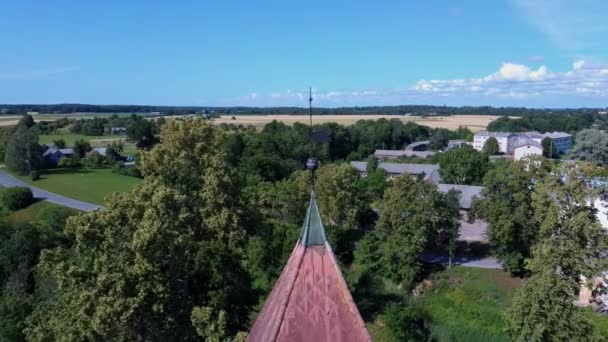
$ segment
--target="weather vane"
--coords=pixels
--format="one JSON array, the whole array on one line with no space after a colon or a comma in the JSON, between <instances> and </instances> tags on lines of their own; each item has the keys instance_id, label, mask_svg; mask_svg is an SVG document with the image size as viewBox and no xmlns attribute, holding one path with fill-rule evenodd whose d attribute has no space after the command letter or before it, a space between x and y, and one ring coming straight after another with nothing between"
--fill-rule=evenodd
<instances>
[{"instance_id":1,"label":"weather vane","mask_svg":"<svg viewBox=\"0 0 608 342\"><path fill-rule=\"evenodd\" d=\"M311 171L311 184L312 190L314 193L315 185L315 172L318 167L319 163L316 157L316 153L315 142L328 143L330 140L331 131L327 130L314 130L312 120L312 103L313 99L312 94L312 89L313 88L309 87L309 130L311 149L310 149L312 156L307 160L306 165L307 169Z\"/></svg>"}]
</instances>

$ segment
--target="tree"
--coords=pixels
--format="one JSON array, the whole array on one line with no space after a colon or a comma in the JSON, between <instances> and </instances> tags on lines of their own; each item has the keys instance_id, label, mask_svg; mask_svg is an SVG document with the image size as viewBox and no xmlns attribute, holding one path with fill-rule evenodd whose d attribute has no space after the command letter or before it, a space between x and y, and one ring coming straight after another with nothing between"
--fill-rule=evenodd
<instances>
[{"instance_id":1,"label":"tree","mask_svg":"<svg viewBox=\"0 0 608 342\"><path fill-rule=\"evenodd\" d=\"M30 171L38 169L42 162L42 152L39 144L38 143L38 136L33 130L29 129L24 125L18 125L16 129L9 139L7 146L6 154L5 158L7 166L12 170L22 175L26 175L30 173Z\"/></svg>"},{"instance_id":2,"label":"tree","mask_svg":"<svg viewBox=\"0 0 608 342\"><path fill-rule=\"evenodd\" d=\"M156 128L154 123L134 114L131 118L131 124L127 128L127 140L135 143L138 148L149 149L157 143L157 140L155 134Z\"/></svg>"},{"instance_id":3,"label":"tree","mask_svg":"<svg viewBox=\"0 0 608 342\"><path fill-rule=\"evenodd\" d=\"M53 144L54 144L56 148L61 149L66 148L66 144L65 140L61 139L55 139L57 140L53 140Z\"/></svg>"},{"instance_id":4,"label":"tree","mask_svg":"<svg viewBox=\"0 0 608 342\"><path fill-rule=\"evenodd\" d=\"M0 202L2 207L12 211L21 209L31 205L34 201L32 190L28 187L24 186L22 187L14 187L3 189L0 193Z\"/></svg>"},{"instance_id":5,"label":"tree","mask_svg":"<svg viewBox=\"0 0 608 342\"><path fill-rule=\"evenodd\" d=\"M581 310L573 305L574 295L578 290L577 286L562 279L551 270L546 270L531 277L521 289L516 292L511 305L507 312L506 319L507 330L514 341L602 341L592 323L582 314Z\"/></svg>"},{"instance_id":6,"label":"tree","mask_svg":"<svg viewBox=\"0 0 608 342\"><path fill-rule=\"evenodd\" d=\"M456 249L458 239L460 235L460 214L459 210L461 193L459 191L451 190L449 192L443 195L443 202L445 206L442 210L443 214L443 221L441 224L441 228L447 240L449 261L448 265L450 269L452 266L452 262Z\"/></svg>"},{"instance_id":7,"label":"tree","mask_svg":"<svg viewBox=\"0 0 608 342\"><path fill-rule=\"evenodd\" d=\"M576 135L574 147L572 149L569 154L569 158L592 162L605 165L608 164L608 133L600 131L596 129L584 129Z\"/></svg>"},{"instance_id":8,"label":"tree","mask_svg":"<svg viewBox=\"0 0 608 342\"><path fill-rule=\"evenodd\" d=\"M79 159L84 157L88 152L92 150L92 148L89 142L84 140L85 139L80 139L75 141L73 147L74 155Z\"/></svg>"},{"instance_id":9,"label":"tree","mask_svg":"<svg viewBox=\"0 0 608 342\"><path fill-rule=\"evenodd\" d=\"M223 135L220 130L201 120L189 120L168 122L161 131L162 143L142 155L141 170L145 176L142 184L130 192L111 196L106 208L72 218L66 226L66 232L74 237L74 246L60 247L43 253L38 267L41 273L57 283L50 300L38 306L29 319L25 332L28 339L65 340L198 340L199 336L208 337L201 324L217 321L229 336L245 328L253 298L244 265L245 232L241 226L243 219L233 175L222 152ZM211 319L205 319L200 310L211 313ZM219 319L220 312L225 312L225 322Z\"/></svg>"},{"instance_id":10,"label":"tree","mask_svg":"<svg viewBox=\"0 0 608 342\"><path fill-rule=\"evenodd\" d=\"M393 341L397 342L406 341L425 341L429 339L430 332L426 324L430 319L424 309L423 305L417 301L410 299L401 304L395 303L390 304L387 309L384 318Z\"/></svg>"},{"instance_id":11,"label":"tree","mask_svg":"<svg viewBox=\"0 0 608 342\"><path fill-rule=\"evenodd\" d=\"M532 277L517 293L507 316L508 329L514 340L523 341L567 340L588 341L600 340L592 324L572 303L577 299L581 277L589 279L603 272L608 265L604 255L608 247L608 235L597 221L594 210L586 201L597 196L596 189L589 187L589 180L598 174L599 170L582 163L563 164L559 169L542 179L535 187L533 198L535 213L534 219L539 222L538 242L534 245L528 267L532 273Z\"/></svg>"},{"instance_id":12,"label":"tree","mask_svg":"<svg viewBox=\"0 0 608 342\"><path fill-rule=\"evenodd\" d=\"M557 154L553 146L553 141L550 137L546 137L541 140L541 143L543 151L543 157L548 158L550 159L555 157Z\"/></svg>"},{"instance_id":13,"label":"tree","mask_svg":"<svg viewBox=\"0 0 608 342\"><path fill-rule=\"evenodd\" d=\"M463 146L463 147L436 154L434 157L438 162L440 166L439 172L443 183L477 185L481 183L485 174L489 168L489 161L488 156L476 150L470 146Z\"/></svg>"},{"instance_id":14,"label":"tree","mask_svg":"<svg viewBox=\"0 0 608 342\"><path fill-rule=\"evenodd\" d=\"M315 186L320 210L323 222L327 229L327 233L336 255L345 265L352 262L355 243L372 224L375 217L375 214L364 199L365 194L360 191L360 177L358 171L350 165L344 163L339 165L333 164L322 167L318 170L318 179Z\"/></svg>"},{"instance_id":15,"label":"tree","mask_svg":"<svg viewBox=\"0 0 608 342\"><path fill-rule=\"evenodd\" d=\"M483 153L487 154L488 155L494 155L498 154L499 150L499 145L497 139L493 137L489 137L484 144L483 149Z\"/></svg>"},{"instance_id":16,"label":"tree","mask_svg":"<svg viewBox=\"0 0 608 342\"><path fill-rule=\"evenodd\" d=\"M28 114L25 114L19 121L17 125L19 126L23 126L27 128L30 128L36 125L36 124L32 116Z\"/></svg>"},{"instance_id":17,"label":"tree","mask_svg":"<svg viewBox=\"0 0 608 342\"><path fill-rule=\"evenodd\" d=\"M488 236L491 247L505 267L512 274L525 274L525 260L530 257L531 248L536 240L538 225L534 220L535 213L532 204L532 193L535 181L542 176L542 170L536 170L533 165L522 161L514 162L503 162L497 162L496 167L492 168L484 178L484 188L481 198L474 201L469 220L473 220L479 217L485 219L489 225Z\"/></svg>"},{"instance_id":18,"label":"tree","mask_svg":"<svg viewBox=\"0 0 608 342\"><path fill-rule=\"evenodd\" d=\"M431 136L429 140L429 149L434 150L441 150L448 146L449 138L449 131L446 129L437 129Z\"/></svg>"},{"instance_id":19,"label":"tree","mask_svg":"<svg viewBox=\"0 0 608 342\"><path fill-rule=\"evenodd\" d=\"M394 180L392 186L387 189L384 196L384 207L376 227L377 241L377 248L380 254L380 260L362 260L367 264L379 264L381 273L397 282L404 282L409 287L421 270L421 265L418 258L429 243L434 241L441 228L441 224L445 217L441 209L445 207L442 196L435 186L419 179L415 179L407 175L401 175Z\"/></svg>"}]
</instances>

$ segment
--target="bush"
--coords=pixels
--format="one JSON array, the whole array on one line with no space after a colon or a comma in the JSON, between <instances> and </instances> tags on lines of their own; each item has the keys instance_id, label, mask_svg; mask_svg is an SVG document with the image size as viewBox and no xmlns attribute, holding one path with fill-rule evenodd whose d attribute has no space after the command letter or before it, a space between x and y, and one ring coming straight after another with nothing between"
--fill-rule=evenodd
<instances>
[{"instance_id":1,"label":"bush","mask_svg":"<svg viewBox=\"0 0 608 342\"><path fill-rule=\"evenodd\" d=\"M8 188L2 191L1 196L1 202L3 207L9 210L18 210L24 208L28 206L34 202L34 198L31 189L27 187L11 187L13 188Z\"/></svg>"},{"instance_id":2,"label":"bush","mask_svg":"<svg viewBox=\"0 0 608 342\"><path fill-rule=\"evenodd\" d=\"M95 151L91 153L86 157L82 159L81 158L81 163L87 168L97 168L102 167L106 159L97 152Z\"/></svg>"},{"instance_id":3,"label":"bush","mask_svg":"<svg viewBox=\"0 0 608 342\"><path fill-rule=\"evenodd\" d=\"M76 168L81 166L79 162L76 158L64 157L62 157L59 161L57 165L58 167L71 168Z\"/></svg>"},{"instance_id":4,"label":"bush","mask_svg":"<svg viewBox=\"0 0 608 342\"><path fill-rule=\"evenodd\" d=\"M410 299L400 304L394 303L389 306L385 313L385 322L394 341L425 341L429 339L430 332L427 326L430 320L428 316L424 311L422 304L420 302Z\"/></svg>"},{"instance_id":5,"label":"bush","mask_svg":"<svg viewBox=\"0 0 608 342\"><path fill-rule=\"evenodd\" d=\"M32 170L30 174L31 178L32 181L36 181L40 179L40 171L36 170Z\"/></svg>"}]
</instances>

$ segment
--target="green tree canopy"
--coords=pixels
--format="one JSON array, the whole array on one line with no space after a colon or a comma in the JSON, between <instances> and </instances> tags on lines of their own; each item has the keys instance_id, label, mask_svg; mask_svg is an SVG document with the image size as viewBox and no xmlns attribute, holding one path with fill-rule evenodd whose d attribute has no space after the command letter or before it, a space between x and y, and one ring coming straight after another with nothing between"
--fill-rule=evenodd
<instances>
[{"instance_id":1,"label":"green tree canopy","mask_svg":"<svg viewBox=\"0 0 608 342\"><path fill-rule=\"evenodd\" d=\"M499 150L499 145L497 139L493 137L489 137L486 141L483 147L483 152L488 155L494 155L498 154Z\"/></svg>"},{"instance_id":2,"label":"green tree canopy","mask_svg":"<svg viewBox=\"0 0 608 342\"><path fill-rule=\"evenodd\" d=\"M141 169L145 177L143 183L130 192L116 195L109 199L107 208L72 218L67 222L66 231L74 237L74 246L62 247L43 253L39 266L40 271L55 281L57 289L47 302L37 308L28 321L27 335L30 340L89 340L94 339L117 340L196 340L205 328L197 324L225 324L228 335L246 327L248 310L251 298L248 277L243 268L245 233L241 226L241 213L231 172L222 153L223 134L206 121L190 120L167 122L161 133L163 143L142 156ZM200 316L200 311L210 313L211 321Z\"/></svg>"},{"instance_id":3,"label":"green tree canopy","mask_svg":"<svg viewBox=\"0 0 608 342\"><path fill-rule=\"evenodd\" d=\"M533 219L535 214L532 204L532 193L534 184L537 178L541 176L541 171L523 161L513 162L501 161L486 174L483 183L485 187L482 193L482 198L474 201L470 219L481 217L489 223L488 237L493 250L509 272L513 274L521 274L525 272L525 261L530 255L531 248L536 239L538 225Z\"/></svg>"},{"instance_id":4,"label":"green tree canopy","mask_svg":"<svg viewBox=\"0 0 608 342\"><path fill-rule=\"evenodd\" d=\"M569 154L570 158L597 163L605 165L608 164L608 133L595 129L585 129L576 134L575 143Z\"/></svg>"},{"instance_id":5,"label":"green tree canopy","mask_svg":"<svg viewBox=\"0 0 608 342\"><path fill-rule=\"evenodd\" d=\"M84 140L85 139L79 139L74 142L73 148L74 154L77 158L83 158L86 154L87 153L92 150L92 148L89 142Z\"/></svg>"},{"instance_id":6,"label":"green tree canopy","mask_svg":"<svg viewBox=\"0 0 608 342\"><path fill-rule=\"evenodd\" d=\"M22 175L29 174L31 171L39 168L42 162L42 152L39 144L38 143L38 136L34 130L28 128L24 125L18 125L16 129L8 140L5 158L7 166L12 170Z\"/></svg>"},{"instance_id":7,"label":"green tree canopy","mask_svg":"<svg viewBox=\"0 0 608 342\"><path fill-rule=\"evenodd\" d=\"M440 173L443 183L459 184L476 185L480 185L489 167L489 161L488 156L474 149L473 147L467 145L461 147L437 154L434 157L438 162L440 166Z\"/></svg>"},{"instance_id":8,"label":"green tree canopy","mask_svg":"<svg viewBox=\"0 0 608 342\"><path fill-rule=\"evenodd\" d=\"M448 145L450 133L449 130L445 129L438 129L430 136L429 143L429 149L434 150L440 150L444 149Z\"/></svg>"},{"instance_id":9,"label":"green tree canopy","mask_svg":"<svg viewBox=\"0 0 608 342\"><path fill-rule=\"evenodd\" d=\"M384 205L376 229L371 235L376 235L368 239L372 242L371 253L356 253L360 256L364 256L365 260L356 259L362 265L371 265L386 276L397 282L404 282L408 287L421 270L421 265L418 258L430 242L434 242L446 219L446 214L442 209L446 206L444 197L433 184L405 175L401 175L395 179L384 195ZM368 248L369 243L364 243L362 248Z\"/></svg>"},{"instance_id":10,"label":"green tree canopy","mask_svg":"<svg viewBox=\"0 0 608 342\"><path fill-rule=\"evenodd\" d=\"M589 187L589 179L599 171L581 163L563 165L557 170L543 178L535 187L533 196L534 218L540 225L536 244L532 247L532 257L527 265L533 274L527 283L518 290L507 316L508 329L514 340L521 341L569 340L584 341L595 341L600 340L592 324L573 303L578 297L581 276L590 279L606 269L608 265L604 255L608 247L608 235L597 221L593 208L589 206L587 201L596 195L595 189Z\"/></svg>"}]
</instances>

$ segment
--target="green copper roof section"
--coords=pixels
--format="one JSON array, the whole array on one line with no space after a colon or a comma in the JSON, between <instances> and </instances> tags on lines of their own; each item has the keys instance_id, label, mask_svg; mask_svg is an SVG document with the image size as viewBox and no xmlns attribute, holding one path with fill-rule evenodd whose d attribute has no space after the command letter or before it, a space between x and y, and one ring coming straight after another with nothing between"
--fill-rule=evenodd
<instances>
[{"instance_id":1,"label":"green copper roof section","mask_svg":"<svg viewBox=\"0 0 608 342\"><path fill-rule=\"evenodd\" d=\"M314 192L311 192L311 196L310 201L300 239L301 244L306 247L307 246L316 246L323 245L326 241L326 236L325 232L320 215Z\"/></svg>"}]
</instances>

